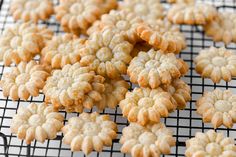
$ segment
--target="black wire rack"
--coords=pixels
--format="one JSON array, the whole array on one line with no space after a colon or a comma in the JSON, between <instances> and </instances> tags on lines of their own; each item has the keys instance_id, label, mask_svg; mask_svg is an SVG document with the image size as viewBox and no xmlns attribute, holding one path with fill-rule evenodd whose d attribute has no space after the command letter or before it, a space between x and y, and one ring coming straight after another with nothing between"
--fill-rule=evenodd
<instances>
[{"instance_id":1,"label":"black wire rack","mask_svg":"<svg viewBox=\"0 0 236 157\"><path fill-rule=\"evenodd\" d=\"M192 101L189 102L185 110L177 111L171 114L168 118L162 119L168 128L172 129L177 142L175 147L173 147L170 155L164 155L167 156L184 156L185 146L185 141L194 136L196 132L205 132L213 127L209 124L203 124L200 116L196 114L195 101L202 95L204 91L208 91L217 88L226 89L230 89L236 93L236 79L233 79L230 83L221 82L217 84L212 83L209 79L203 79L195 72L194 68L193 60L200 50L212 46L220 47L225 45L222 43L216 43L204 35L202 28L198 26L184 26L186 25L180 27L186 38L188 47L178 55L182 58L189 64L190 70L188 74L183 78L189 85L192 91ZM63 157L76 156L81 157L85 155L80 152L72 153L68 147L62 143L62 133L58 134L57 138L53 140L49 140L42 144L36 141L31 143L31 145L26 145L24 141L19 140L15 135L11 134L10 129L10 121L20 105L27 105L33 102L38 103L42 103L44 99L44 95L42 93L37 97L31 97L27 102L20 100L13 102L11 99L3 97L2 90L0 90L0 157L21 156L32 156ZM129 124L126 119L122 117L121 111L118 107L115 109L105 109L101 114L109 114L114 121L118 124L118 138L114 140L112 146L104 148L100 153L94 152L89 156L96 157L116 157L129 156L120 152L120 147L119 140L121 136L123 128ZM1 0L0 5L0 30L1 32L6 28L14 24L14 22L9 12L9 6L12 0ZM227 11L236 12L236 0L204 0L204 2L215 5L219 11ZM57 34L63 33L59 24L55 21L55 17L52 17L48 22L39 24L41 25L46 25ZM223 127L218 128L217 131L222 131L226 136L233 137L236 141L236 125L231 129L227 129ZM9 67L6 67L0 62L0 79L4 73L9 71ZM78 115L75 113L60 112L65 116L65 124L69 118ZM236 44L230 44L225 47L235 51L236 51ZM53 0L54 4L58 4L58 0ZM136 85L131 84L131 91ZM164 6L168 7L168 5L163 0ZM87 112L95 111L95 109L91 110L87 110Z\"/></svg>"}]
</instances>

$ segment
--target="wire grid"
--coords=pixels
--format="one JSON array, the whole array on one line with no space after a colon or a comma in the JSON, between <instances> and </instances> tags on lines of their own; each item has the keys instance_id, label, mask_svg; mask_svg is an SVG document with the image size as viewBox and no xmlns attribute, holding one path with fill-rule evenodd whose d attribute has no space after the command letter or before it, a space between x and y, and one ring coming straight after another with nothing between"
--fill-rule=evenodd
<instances>
[{"instance_id":1,"label":"wire grid","mask_svg":"<svg viewBox=\"0 0 236 157\"><path fill-rule=\"evenodd\" d=\"M203 124L200 116L196 114L195 101L202 95L204 91L212 90L216 88L227 89L232 89L236 94L236 79L233 79L230 83L221 82L217 84L212 83L209 79L202 79L194 70L193 58L196 56L201 49L211 46L221 47L225 45L222 43L215 43L209 38L204 35L201 27L191 26L181 26L182 31L186 37L188 46L179 56L187 62L190 68L189 73L183 78L190 86L192 90L192 101L188 103L185 110L176 111L167 118L162 119L168 128L172 129L177 142L175 147L173 147L170 155L164 155L167 156L184 156L185 146L185 141L194 136L196 132L205 132L213 127L209 124ZM73 156L81 157L85 155L80 152L72 153L68 147L62 143L62 133L59 133L57 138L54 140L49 140L42 144L38 142L32 142L31 146L27 146L24 141L18 140L18 138L10 133L10 122L18 107L21 105L27 106L32 102L39 103L43 102L44 96L41 92L38 97L30 97L27 103L21 100L14 102L10 99L3 97L2 90L0 90L0 131L6 137L7 145L4 145L4 141L0 137L0 156L41 156L56 157L60 156L64 157ZM129 156L120 152L120 146L119 141L123 128L129 124L126 119L122 117L121 111L118 107L115 109L105 109L102 114L109 114L114 121L118 124L118 138L114 140L112 146L104 148L103 151L99 153L94 152L89 156L106 157L110 156L115 157ZM9 7L11 0L1 0L0 5L0 28L1 32L6 28L14 24L13 20L9 13ZM205 2L213 4L221 11L235 11L236 7L236 2L233 0L204 0ZM57 34L63 33L59 25L55 20L53 16L48 22L39 24L41 25L46 25ZM221 127L217 129L226 135L235 138L236 136L236 125L232 129L228 129ZM65 124L70 117L79 115L75 113L67 113L62 111L61 113L65 116ZM5 67L1 61L0 66L0 78L2 74L9 71L9 67ZM236 47L235 44L231 44L225 47L236 51ZM131 87L131 91L136 85L130 83ZM58 4L58 0L53 0L54 4ZM85 112L91 112L97 109L88 110ZM6 153L4 146L7 146ZM163 1L167 7L169 6Z\"/></svg>"}]
</instances>

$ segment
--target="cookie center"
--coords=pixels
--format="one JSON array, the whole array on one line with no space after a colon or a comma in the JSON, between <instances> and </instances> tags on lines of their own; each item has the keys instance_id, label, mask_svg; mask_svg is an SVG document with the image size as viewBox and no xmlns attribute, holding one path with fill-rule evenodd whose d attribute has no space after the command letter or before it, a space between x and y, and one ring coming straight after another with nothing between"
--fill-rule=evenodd
<instances>
[{"instance_id":1,"label":"cookie center","mask_svg":"<svg viewBox=\"0 0 236 157\"><path fill-rule=\"evenodd\" d=\"M118 21L116 25L120 30L128 30L130 27L130 25L128 21L122 20L120 21Z\"/></svg>"},{"instance_id":2,"label":"cookie center","mask_svg":"<svg viewBox=\"0 0 236 157\"><path fill-rule=\"evenodd\" d=\"M61 78L58 82L58 85L57 86L61 88L59 89L66 89L72 85L73 81L71 77L63 77L65 78Z\"/></svg>"},{"instance_id":3,"label":"cookie center","mask_svg":"<svg viewBox=\"0 0 236 157\"><path fill-rule=\"evenodd\" d=\"M77 15L83 12L84 8L84 6L80 3L77 3L73 4L70 8L70 13L74 15Z\"/></svg>"},{"instance_id":4,"label":"cookie center","mask_svg":"<svg viewBox=\"0 0 236 157\"><path fill-rule=\"evenodd\" d=\"M152 107L154 103L153 99L148 97L143 97L145 98L141 98L138 102L138 106L143 107L148 107L146 108L151 107Z\"/></svg>"},{"instance_id":5,"label":"cookie center","mask_svg":"<svg viewBox=\"0 0 236 157\"><path fill-rule=\"evenodd\" d=\"M36 9L39 5L40 2L36 0L32 1L28 1L25 5L25 10L32 10L32 11Z\"/></svg>"},{"instance_id":6,"label":"cookie center","mask_svg":"<svg viewBox=\"0 0 236 157\"><path fill-rule=\"evenodd\" d=\"M97 134L101 131L101 127L97 124L93 122L89 122L85 124L84 123L83 130L82 128L84 135L90 136L92 136L99 135Z\"/></svg>"},{"instance_id":7,"label":"cookie center","mask_svg":"<svg viewBox=\"0 0 236 157\"><path fill-rule=\"evenodd\" d=\"M150 70L150 69L159 67L160 65L160 63L158 61L154 60L148 60L150 61L146 62L145 67L146 68Z\"/></svg>"},{"instance_id":8,"label":"cookie center","mask_svg":"<svg viewBox=\"0 0 236 157\"><path fill-rule=\"evenodd\" d=\"M150 145L155 143L156 139L156 137L153 133L149 132L146 132L142 133L139 137L139 141L141 144L149 146Z\"/></svg>"},{"instance_id":9,"label":"cookie center","mask_svg":"<svg viewBox=\"0 0 236 157\"><path fill-rule=\"evenodd\" d=\"M215 156L220 156L222 152L221 147L219 144L215 143L211 143L207 144L206 148L206 152L210 154L208 155Z\"/></svg>"},{"instance_id":10,"label":"cookie center","mask_svg":"<svg viewBox=\"0 0 236 157\"><path fill-rule=\"evenodd\" d=\"M225 58L217 56L218 57L214 57L212 60L213 65L223 67L221 66L225 66L227 62L226 62Z\"/></svg>"},{"instance_id":11,"label":"cookie center","mask_svg":"<svg viewBox=\"0 0 236 157\"><path fill-rule=\"evenodd\" d=\"M111 50L107 47L102 47L104 48L99 49L96 54L97 58L101 61L103 62L110 61L111 61L111 60L113 56L113 54Z\"/></svg>"},{"instance_id":12,"label":"cookie center","mask_svg":"<svg viewBox=\"0 0 236 157\"><path fill-rule=\"evenodd\" d=\"M134 9L134 12L138 14L139 15L147 15L149 11L148 7L145 5L141 3L139 4L137 4Z\"/></svg>"},{"instance_id":13,"label":"cookie center","mask_svg":"<svg viewBox=\"0 0 236 157\"><path fill-rule=\"evenodd\" d=\"M17 46L18 48L20 44L21 46L22 38L20 36L16 36L12 38L10 42L10 44L11 48L16 49L17 49Z\"/></svg>"},{"instance_id":14,"label":"cookie center","mask_svg":"<svg viewBox=\"0 0 236 157\"><path fill-rule=\"evenodd\" d=\"M29 119L28 122L30 126L42 126L45 122L46 120L44 116L37 114L32 115Z\"/></svg>"},{"instance_id":15,"label":"cookie center","mask_svg":"<svg viewBox=\"0 0 236 157\"><path fill-rule=\"evenodd\" d=\"M21 85L26 83L26 81L27 83L30 78L29 74L25 73L20 74L19 76L17 76L15 81L17 85Z\"/></svg>"},{"instance_id":16,"label":"cookie center","mask_svg":"<svg viewBox=\"0 0 236 157\"><path fill-rule=\"evenodd\" d=\"M225 100L218 100L215 104L215 108L219 111L223 112L227 112L231 110L232 108L232 104L229 102Z\"/></svg>"}]
</instances>

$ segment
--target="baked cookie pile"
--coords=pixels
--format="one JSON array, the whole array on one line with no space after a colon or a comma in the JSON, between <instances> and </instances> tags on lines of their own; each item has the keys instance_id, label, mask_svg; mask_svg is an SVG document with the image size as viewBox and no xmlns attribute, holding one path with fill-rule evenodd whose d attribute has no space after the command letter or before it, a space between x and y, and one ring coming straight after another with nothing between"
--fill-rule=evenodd
<instances>
[{"instance_id":1,"label":"baked cookie pile","mask_svg":"<svg viewBox=\"0 0 236 157\"><path fill-rule=\"evenodd\" d=\"M207 35L212 36L215 41L222 41L226 43L235 42L235 14L219 13L216 8L208 4L199 4L191 0L167 0L172 4L167 12L159 0L126 0L118 2L114 0L60 0L59 4L55 7L50 0L13 0L10 11L14 19L24 21L4 30L0 38L0 58L6 66L12 66L10 72L4 73L0 85L4 96L8 97L14 101L21 99L27 101L30 96L38 96L41 89L45 97L45 102L39 105L31 104L26 107L20 106L17 113L12 119L11 131L28 144L35 140L43 143L46 139L55 139L58 132L63 131L63 143L70 146L71 151L82 151L87 155L94 151L101 152L104 146L111 146L113 140L117 138L117 124L110 119L109 115L100 114L96 112L85 113L84 109L91 109L95 108L99 111L109 108L113 109L119 106L124 116L131 124L123 129L121 139L121 152L130 154L134 157L158 157L164 154L170 154L172 149L176 142L171 130L160 122L162 118L167 117L176 110L183 110L191 99L191 88L180 78L188 73L189 67L183 59L175 56L188 46L178 24L203 25ZM197 111L203 118L203 122L211 122L215 128L222 125L231 128L236 121L236 96L230 91L215 90L204 94L196 103ZM222 80L229 82L236 74L236 57L235 53L224 48L212 47L201 51L194 60L197 72L205 78L211 78L214 83L218 83ZM205 156L229 156L236 153L235 145L229 139L224 139L222 134L217 134L212 131L205 133L197 133L196 137L186 142L187 147L186 156L200 157ZM66 33L57 35L45 27L40 27L35 24L41 20L46 21L55 12L56 19ZM65 126L63 124L64 118L58 111L73 112L78 112L79 116L70 118ZM130 86L124 78L128 78L131 83L136 84L134 90L129 90ZM40 61L34 61L35 56L40 56Z\"/></svg>"}]
</instances>

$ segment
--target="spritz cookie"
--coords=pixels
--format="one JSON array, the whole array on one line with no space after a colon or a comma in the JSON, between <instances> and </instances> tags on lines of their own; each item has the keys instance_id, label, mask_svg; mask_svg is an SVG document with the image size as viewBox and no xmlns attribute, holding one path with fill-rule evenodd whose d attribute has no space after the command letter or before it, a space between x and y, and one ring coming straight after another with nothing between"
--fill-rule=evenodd
<instances>
[{"instance_id":1,"label":"spritz cookie","mask_svg":"<svg viewBox=\"0 0 236 157\"><path fill-rule=\"evenodd\" d=\"M231 42L236 42L236 15L235 13L227 12L221 12L223 13L218 13L218 17L216 19L204 26L204 28L206 35L207 35L214 38L213 39L215 42L222 41L226 44L228 44Z\"/></svg>"},{"instance_id":2,"label":"spritz cookie","mask_svg":"<svg viewBox=\"0 0 236 157\"><path fill-rule=\"evenodd\" d=\"M16 67L12 67L10 72L4 73L2 78L0 82L0 85L3 91L3 95L6 97L9 96L12 100L16 100L20 99L27 100L30 96L34 96L35 97L39 95L39 91L44 87L46 79L50 75L43 66L39 64L32 60L28 63L24 62L22 62Z\"/></svg>"},{"instance_id":3,"label":"spritz cookie","mask_svg":"<svg viewBox=\"0 0 236 157\"><path fill-rule=\"evenodd\" d=\"M171 7L168 12L167 17L172 23L179 24L198 25L204 25L212 21L217 17L218 13L215 7L212 6L208 4L198 3L194 4L190 4L178 3L180 4L176 4Z\"/></svg>"},{"instance_id":4,"label":"spritz cookie","mask_svg":"<svg viewBox=\"0 0 236 157\"><path fill-rule=\"evenodd\" d=\"M100 110L102 110L106 108L107 107L114 109L119 103L119 102L125 98L125 94L127 93L129 86L129 84L122 78L114 79L110 79L106 78L104 83L105 87L105 90L103 94L102 93L102 98L100 102L97 104L97 108Z\"/></svg>"},{"instance_id":5,"label":"spritz cookie","mask_svg":"<svg viewBox=\"0 0 236 157\"><path fill-rule=\"evenodd\" d=\"M231 81L232 77L235 77L236 75L236 54L233 52L222 47L220 48L211 47L208 49L203 49L199 54L194 60L194 62L196 66L196 72L200 74L203 78L210 78L214 83L218 83L222 80L226 81L227 82Z\"/></svg>"},{"instance_id":6,"label":"spritz cookie","mask_svg":"<svg viewBox=\"0 0 236 157\"><path fill-rule=\"evenodd\" d=\"M191 4L195 3L195 0L167 0L168 3L180 3Z\"/></svg>"},{"instance_id":7,"label":"spritz cookie","mask_svg":"<svg viewBox=\"0 0 236 157\"><path fill-rule=\"evenodd\" d=\"M120 141L122 145L121 150L122 153L126 153L131 154L132 157L141 157L139 156L148 157L160 157L162 153L163 154L170 154L171 152L171 147L175 146L175 139L171 130L165 127L164 123L150 124L144 127L136 123L132 123L127 127L125 127L122 131L122 135Z\"/></svg>"},{"instance_id":8,"label":"spritz cookie","mask_svg":"<svg viewBox=\"0 0 236 157\"><path fill-rule=\"evenodd\" d=\"M96 152L100 152L103 150L103 146L107 146L107 147L112 145L112 140L116 138L117 136L117 124L110 120L109 115L99 115L99 114L95 112L90 114L91 113L85 113L85 112L81 114L80 113L79 117L73 117L68 120L68 124L62 128L63 133L64 135L63 139L63 143L67 145L70 145L71 151L81 151L81 150L87 155L91 153L94 149Z\"/></svg>"},{"instance_id":9,"label":"spritz cookie","mask_svg":"<svg viewBox=\"0 0 236 157\"><path fill-rule=\"evenodd\" d=\"M184 35L180 32L179 27L176 26L171 24L171 23L166 20L149 20L151 19L147 20L147 23L140 24L136 29L136 31L138 35L141 39L145 41L151 45L156 49L161 50L164 52L171 53L175 53L177 54L186 47L186 43ZM148 22L148 26L147 24Z\"/></svg>"},{"instance_id":10,"label":"spritz cookie","mask_svg":"<svg viewBox=\"0 0 236 157\"><path fill-rule=\"evenodd\" d=\"M48 77L46 84L43 89L45 96L45 102L53 104L54 108L59 109L64 109L68 112L82 112L84 107L90 109L98 102L102 99L102 94L105 89L104 83L104 79L101 75L97 75L88 67L81 67L79 63L76 63L72 65L68 64L63 67L62 70L56 70L52 72L52 76Z\"/></svg>"},{"instance_id":11,"label":"spritz cookie","mask_svg":"<svg viewBox=\"0 0 236 157\"><path fill-rule=\"evenodd\" d=\"M92 68L96 73L105 77L112 78L112 79L119 78L122 74L126 74L127 72L127 67L130 62L132 58L130 54L133 48L133 45L128 42L125 38L124 35L122 35L118 33L113 29L107 28L109 29L105 29L101 32L96 32L92 34L89 38L86 43L86 47L81 53L81 57L80 64L83 66L88 66Z\"/></svg>"},{"instance_id":12,"label":"spritz cookie","mask_svg":"<svg viewBox=\"0 0 236 157\"><path fill-rule=\"evenodd\" d=\"M223 125L228 128L232 128L233 124L236 123L236 95L234 94L229 90L221 91L223 90L216 89L216 90L209 92L205 92L203 96L197 100L196 104L197 108L197 113L201 115L203 119L203 122L208 123L212 123L215 129L216 128L221 127L219 126Z\"/></svg>"},{"instance_id":13,"label":"spritz cookie","mask_svg":"<svg viewBox=\"0 0 236 157\"><path fill-rule=\"evenodd\" d=\"M52 1L48 0L13 0L10 7L10 12L15 20L20 20L20 19L25 22L32 21L36 23L40 20L46 21L54 12L53 4Z\"/></svg>"},{"instance_id":14,"label":"spritz cookie","mask_svg":"<svg viewBox=\"0 0 236 157\"><path fill-rule=\"evenodd\" d=\"M44 27L40 28L33 24L29 23L25 23L21 24L16 24L12 27L10 27L4 30L0 38L0 60L3 60L4 64L8 66L12 63L18 64L22 61L28 62L33 59L34 56L40 53L42 49L45 45L45 42L51 39L53 34L53 32L48 29Z\"/></svg>"},{"instance_id":15,"label":"spritz cookie","mask_svg":"<svg viewBox=\"0 0 236 157\"><path fill-rule=\"evenodd\" d=\"M147 52L151 49L152 49L152 46L147 43L144 41L140 42L138 42L135 44L131 53L132 58L136 57L138 54L138 53L142 51Z\"/></svg>"},{"instance_id":16,"label":"spritz cookie","mask_svg":"<svg viewBox=\"0 0 236 157\"><path fill-rule=\"evenodd\" d=\"M160 121L160 117L168 117L169 113L174 111L175 110L177 106L176 102L173 98L170 93L166 92L161 88L152 89L148 88L135 88L132 92L128 92L125 97L125 99L121 101L119 105L122 111L123 115L123 116L127 118L129 122L136 122L142 125L146 125L148 123L157 123Z\"/></svg>"},{"instance_id":17,"label":"spritz cookie","mask_svg":"<svg viewBox=\"0 0 236 157\"><path fill-rule=\"evenodd\" d=\"M218 133L213 130L210 130L205 133L197 132L195 136L195 137L192 138L186 141L186 145L187 149L184 156L189 157L234 157L236 156L236 148L235 144L234 139L228 137L224 137L223 133Z\"/></svg>"},{"instance_id":18,"label":"spritz cookie","mask_svg":"<svg viewBox=\"0 0 236 157\"><path fill-rule=\"evenodd\" d=\"M143 52L143 51L139 52L138 56L133 59L130 64L128 68L127 72L130 77L130 81L133 83L137 83L142 87L148 87L155 88L161 85L162 84L170 84L173 80L182 76L187 73L188 69L188 65L181 59L177 59L175 55L171 53L166 54L161 51L156 51L152 49L147 52Z\"/></svg>"},{"instance_id":19,"label":"spritz cookie","mask_svg":"<svg viewBox=\"0 0 236 157\"><path fill-rule=\"evenodd\" d=\"M18 110L17 109L17 114L13 117L12 122L10 128L12 133L17 135L18 138L26 141L26 144L30 144L33 140L36 140L42 143L43 143L48 139L55 139L57 135L57 134L62 129L63 125L64 116L62 115L58 112L54 111L52 106L48 106L44 104L38 104L32 103L26 107L20 106Z\"/></svg>"},{"instance_id":20,"label":"spritz cookie","mask_svg":"<svg viewBox=\"0 0 236 157\"><path fill-rule=\"evenodd\" d=\"M75 64L75 63L80 61L80 59L79 50L83 48L86 40L84 39L78 38L74 35L72 34L63 34L65 35L54 36L51 41L49 41L46 45L46 46L42 51L41 53L42 61L47 64L51 65L51 67L55 69L62 68L66 65L69 64Z\"/></svg>"}]
</instances>

